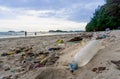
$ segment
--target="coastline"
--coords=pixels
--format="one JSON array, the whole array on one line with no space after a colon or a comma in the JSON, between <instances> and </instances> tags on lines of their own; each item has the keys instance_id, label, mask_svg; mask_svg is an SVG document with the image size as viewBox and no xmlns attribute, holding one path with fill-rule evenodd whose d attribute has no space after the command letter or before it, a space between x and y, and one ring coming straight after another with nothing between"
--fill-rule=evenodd
<instances>
[{"instance_id":1,"label":"coastline","mask_svg":"<svg viewBox=\"0 0 120 79\"><path fill-rule=\"evenodd\" d=\"M11 35L10 33L10 35L2 34L0 35L0 39L7 38L13 38L26 37L32 37L41 36L45 36L58 35L71 34L76 34L81 33L83 32L47 32L43 33L31 32L26 35L24 33L20 34L19 35L19 31L17 35L17 32L15 32L15 33ZM4 32L7 33L9 34L9 32ZM36 33L36 34L35 35L35 33Z\"/></svg>"},{"instance_id":2,"label":"coastline","mask_svg":"<svg viewBox=\"0 0 120 79\"><path fill-rule=\"evenodd\" d=\"M2 51L7 52L10 50L8 49L19 47L25 47L29 46L27 47L34 45L34 48L37 48L37 49L34 49L34 53L35 51L36 50L37 51L38 47L40 49L38 50L43 49L44 51L45 48L43 47L47 47L50 48L47 46L51 46L49 45L53 46L56 45L56 41L59 39L63 39L65 42L69 39L75 36L80 35L78 34L64 34L60 35L53 35L39 36L34 36L28 37L30 36L26 37L22 37L8 38L1 38L0 41L0 50L1 50L0 54L4 52Z\"/></svg>"},{"instance_id":3,"label":"coastline","mask_svg":"<svg viewBox=\"0 0 120 79\"><path fill-rule=\"evenodd\" d=\"M0 54L10 52L10 51L18 48L25 47L31 48L32 46L32 52L36 54L41 52L45 52L49 51L49 48L53 48L60 47L57 45L59 44L55 42L59 39L60 39L64 41L64 45L62 45L62 49L55 51L51 51L50 54L55 53L57 58L58 58L55 63L55 64L49 66L45 66L34 69L21 74L16 74L18 73L17 68L15 72L10 72L10 70L6 71L4 71L4 67L2 70L0 67L0 77L7 76L11 75L10 74L14 75L18 75L20 77L17 79L41 79L40 75L41 76L46 78L45 79L67 79L99 79L103 78L108 79L106 78L113 79L119 78L119 69L116 69L120 67L113 63L116 62L118 62L119 64L120 52L120 35L120 30L114 30L116 31L111 31L110 36L106 38L99 39L102 43L102 47L95 57L86 65L83 67L79 68L73 73L71 73L69 69L69 65L72 61L75 54L78 52L85 46L81 41L77 42L67 42L72 38L78 36L80 36L80 34L73 34L61 35L43 36L29 37L11 38L0 39ZM12 63L17 59L18 61L18 58L16 57L14 56L19 55L20 54L16 54L14 55L3 57L0 56L0 61L3 61L5 65L6 64ZM16 66L12 65L10 69L14 69L19 67L21 65ZM92 39L86 38L84 38L86 42L84 43L86 44ZM103 34L103 32L98 32L99 35ZM14 60L9 60L10 57L14 58ZM86 35L89 33L85 33L82 35ZM64 76L64 78L63 78L60 76ZM55 59L53 56L52 59ZM46 73L48 74L46 77ZM55 72L56 74L56 75L54 74ZM53 74L54 76L54 77L52 76ZM16 63L18 63L17 61ZM113 73L114 71L114 75ZM112 74L112 78L111 76ZM64 75L65 74L67 75Z\"/></svg>"}]
</instances>

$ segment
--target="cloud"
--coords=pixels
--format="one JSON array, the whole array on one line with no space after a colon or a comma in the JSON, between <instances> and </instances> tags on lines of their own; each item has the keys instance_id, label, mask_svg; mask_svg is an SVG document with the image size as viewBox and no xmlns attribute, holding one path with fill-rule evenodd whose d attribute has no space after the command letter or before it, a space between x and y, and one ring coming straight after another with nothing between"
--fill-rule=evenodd
<instances>
[{"instance_id":1,"label":"cloud","mask_svg":"<svg viewBox=\"0 0 120 79\"><path fill-rule=\"evenodd\" d=\"M47 31L51 29L54 30L60 29L63 30L79 30L77 29L82 30L84 30L84 25L85 27L86 23L78 23L66 20L54 18L53 19L49 18L40 18L33 16L19 16L18 18L20 19L14 20L0 20L0 23L1 25L0 28L2 28L1 26L5 26L5 27L10 29L13 30L19 30L17 31L21 30L34 31Z\"/></svg>"},{"instance_id":2,"label":"cloud","mask_svg":"<svg viewBox=\"0 0 120 79\"><path fill-rule=\"evenodd\" d=\"M50 16L48 15L56 12L53 10L28 10L23 12L27 15L33 16L37 16L39 17L42 16L40 17L46 16Z\"/></svg>"},{"instance_id":3,"label":"cloud","mask_svg":"<svg viewBox=\"0 0 120 79\"><path fill-rule=\"evenodd\" d=\"M84 1L78 0L56 0L58 1L54 0L16 0L18 1L14 0L10 0L12 1L6 0L7 1L1 0L0 3L2 6L9 7L11 11L11 14L9 11L9 14L14 15L26 15L33 16L44 17L61 18L70 20L78 22L89 22L90 18L94 12L94 11L97 7L98 5L102 5L104 4L104 0L91 0L93 1L88 0ZM6 10L8 8L5 8L5 9Z\"/></svg>"},{"instance_id":4,"label":"cloud","mask_svg":"<svg viewBox=\"0 0 120 79\"><path fill-rule=\"evenodd\" d=\"M9 12L10 10L10 9L6 7L0 6L0 12Z\"/></svg>"},{"instance_id":5,"label":"cloud","mask_svg":"<svg viewBox=\"0 0 120 79\"><path fill-rule=\"evenodd\" d=\"M4 29L4 30L8 28L8 29L12 29L19 30L19 29L24 30L24 29L30 31L34 30L35 32L35 29L38 30L58 29L67 30L71 30L84 29L86 24L88 23L98 5L102 5L105 3L104 0L68 0L0 0L0 29Z\"/></svg>"},{"instance_id":6,"label":"cloud","mask_svg":"<svg viewBox=\"0 0 120 79\"><path fill-rule=\"evenodd\" d=\"M20 8L19 10L14 8L10 9L12 8L6 8L1 10L3 11L1 12L6 12L6 11L12 14L9 15L11 15L16 18L9 17L12 19L9 20L7 16L7 19L0 19L0 31L16 30L17 31L23 30L32 31L47 31L51 29L54 30L60 29L63 30L76 30L81 29L79 30L84 30L84 28L86 24L87 23L79 23L67 20L67 19L60 18L59 19L57 15L54 14L59 14L59 17L64 17L61 15L63 15L67 14L65 9L62 9L58 11L50 10L28 10L22 9L21 8L22 12L19 12ZM40 16L45 16L51 13L52 13L55 15L53 17L49 16L51 17L45 17L47 18L41 17L37 17ZM4 8L3 6L2 8ZM5 15L7 15L6 13Z\"/></svg>"},{"instance_id":7,"label":"cloud","mask_svg":"<svg viewBox=\"0 0 120 79\"><path fill-rule=\"evenodd\" d=\"M16 18L18 16L25 15L30 16L34 16L41 17L44 18L42 17L47 18L59 18L66 19L70 16L69 15L72 11L72 10L67 8L63 8L59 10L46 10L48 9L44 10L38 10L30 9L16 8L11 8L5 7L1 6L3 7L0 6L0 12L1 10L0 14L5 14L3 15L5 16L2 15L2 17L6 18L6 15L8 19L10 17L14 18L12 17Z\"/></svg>"}]
</instances>

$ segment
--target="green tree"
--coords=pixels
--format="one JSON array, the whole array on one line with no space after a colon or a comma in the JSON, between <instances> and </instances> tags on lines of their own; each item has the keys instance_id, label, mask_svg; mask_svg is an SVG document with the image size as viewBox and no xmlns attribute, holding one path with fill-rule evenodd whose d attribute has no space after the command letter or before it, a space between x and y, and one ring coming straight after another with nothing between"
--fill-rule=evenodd
<instances>
[{"instance_id":1,"label":"green tree","mask_svg":"<svg viewBox=\"0 0 120 79\"><path fill-rule=\"evenodd\" d=\"M106 4L100 7L99 6L97 10L96 8L94 15L93 13L93 18L91 18L91 20L86 26L86 31L95 31L93 30L97 31L101 31L106 29L104 28L117 29L120 25L120 0L106 0Z\"/></svg>"}]
</instances>

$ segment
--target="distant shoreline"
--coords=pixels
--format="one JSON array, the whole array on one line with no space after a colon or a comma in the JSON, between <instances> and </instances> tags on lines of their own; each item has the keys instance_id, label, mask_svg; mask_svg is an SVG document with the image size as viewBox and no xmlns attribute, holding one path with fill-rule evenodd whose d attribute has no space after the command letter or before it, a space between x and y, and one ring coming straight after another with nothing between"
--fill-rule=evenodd
<instances>
[{"instance_id":1,"label":"distant shoreline","mask_svg":"<svg viewBox=\"0 0 120 79\"><path fill-rule=\"evenodd\" d=\"M11 38L21 38L28 37L32 37L45 36L58 35L71 34L76 34L81 32L54 32L42 33L38 33L35 35L34 33L36 32L28 32L26 37L24 33L20 33L6 34L0 34L0 39ZM0 33L1 33L1 32L0 31Z\"/></svg>"},{"instance_id":2,"label":"distant shoreline","mask_svg":"<svg viewBox=\"0 0 120 79\"><path fill-rule=\"evenodd\" d=\"M34 38L43 37L47 37L56 36L69 35L76 35L77 34L77 35L81 33L66 33L67 34L63 33L65 34L57 34L45 35L41 35L37 36L39 35L34 36L36 35L30 36L25 36L27 37L23 36L18 36L14 37L16 36L11 37L13 36L9 37L2 37L4 38L0 37L0 41L4 40L13 39L25 39L23 38L27 39Z\"/></svg>"}]
</instances>

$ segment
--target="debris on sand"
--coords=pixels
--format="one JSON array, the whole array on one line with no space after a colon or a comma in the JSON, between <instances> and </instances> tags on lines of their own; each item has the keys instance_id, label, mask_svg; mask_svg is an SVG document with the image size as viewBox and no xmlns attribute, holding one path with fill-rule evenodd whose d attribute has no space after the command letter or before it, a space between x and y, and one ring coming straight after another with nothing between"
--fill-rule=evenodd
<instances>
[{"instance_id":1,"label":"debris on sand","mask_svg":"<svg viewBox=\"0 0 120 79\"><path fill-rule=\"evenodd\" d=\"M84 33L80 36L83 38L90 38L90 40L93 36L93 33Z\"/></svg>"},{"instance_id":2,"label":"debris on sand","mask_svg":"<svg viewBox=\"0 0 120 79\"><path fill-rule=\"evenodd\" d=\"M112 60L110 61L118 67L116 68L120 70L120 60L116 61Z\"/></svg>"},{"instance_id":3,"label":"debris on sand","mask_svg":"<svg viewBox=\"0 0 120 79\"><path fill-rule=\"evenodd\" d=\"M106 70L106 67L100 67L96 68L93 68L92 71L98 73L102 73L102 71Z\"/></svg>"},{"instance_id":4,"label":"debris on sand","mask_svg":"<svg viewBox=\"0 0 120 79\"><path fill-rule=\"evenodd\" d=\"M47 51L48 52L44 51L38 53L34 53L32 50L32 48L27 47L21 48L21 47L19 48L15 48L17 49L10 50L10 52L1 54L1 55L3 59L1 59L0 64L0 68L4 70L5 72L9 71L7 72L16 73L14 74L19 73L17 74L22 75L24 72L24 74L34 69L37 69L45 66L49 66L54 64L59 58L59 54L58 56L56 52L53 51L57 51L61 49L62 48L53 48L49 49L53 52ZM12 79L11 76L6 76L6 75L2 78L5 79ZM7 63L3 63L4 59L8 60L6 61ZM9 59L9 62L7 62L8 61Z\"/></svg>"},{"instance_id":5,"label":"debris on sand","mask_svg":"<svg viewBox=\"0 0 120 79\"><path fill-rule=\"evenodd\" d=\"M48 51L53 51L60 50L62 48L56 47L52 48L49 48Z\"/></svg>"},{"instance_id":6,"label":"debris on sand","mask_svg":"<svg viewBox=\"0 0 120 79\"><path fill-rule=\"evenodd\" d=\"M69 42L73 42L80 41L84 38L82 38L79 36L80 37L75 37L69 40L67 41Z\"/></svg>"}]
</instances>

